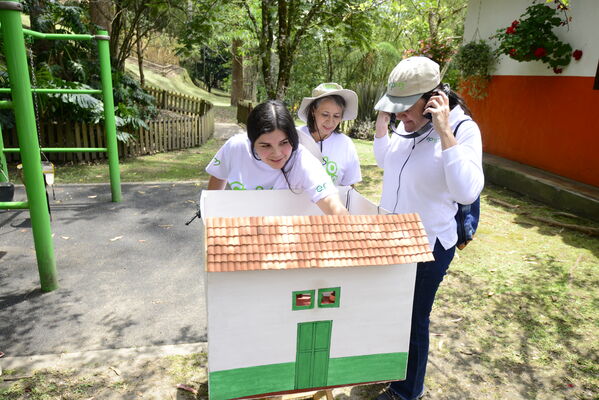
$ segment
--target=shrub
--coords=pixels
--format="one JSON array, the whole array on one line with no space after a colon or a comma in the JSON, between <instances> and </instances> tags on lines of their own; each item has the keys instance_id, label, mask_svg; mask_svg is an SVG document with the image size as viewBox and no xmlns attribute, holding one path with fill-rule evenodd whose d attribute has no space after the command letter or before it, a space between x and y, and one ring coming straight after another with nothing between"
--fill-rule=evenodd
<instances>
[{"instance_id":1,"label":"shrub","mask_svg":"<svg viewBox=\"0 0 599 400\"><path fill-rule=\"evenodd\" d=\"M486 41L480 40L478 41L472 41L460 47L453 60L456 69L459 70L462 80L460 84L461 88L473 98L482 98L486 96L486 89L490 80L492 72L496 64L497 56L489 44Z\"/></svg>"}]
</instances>

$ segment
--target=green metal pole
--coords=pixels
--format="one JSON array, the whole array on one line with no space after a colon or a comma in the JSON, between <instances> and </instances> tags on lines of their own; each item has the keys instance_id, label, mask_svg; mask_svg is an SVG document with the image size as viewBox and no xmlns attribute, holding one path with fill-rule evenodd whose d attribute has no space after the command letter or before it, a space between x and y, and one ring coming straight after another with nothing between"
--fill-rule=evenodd
<instances>
[{"instance_id":1,"label":"green metal pole","mask_svg":"<svg viewBox=\"0 0 599 400\"><path fill-rule=\"evenodd\" d=\"M45 153L52 153L63 152L67 153L90 152L107 152L107 148L65 148L53 147L51 148L41 148L41 151ZM20 152L20 148L4 148L4 153L15 153Z\"/></svg>"},{"instance_id":2,"label":"green metal pole","mask_svg":"<svg viewBox=\"0 0 599 400\"><path fill-rule=\"evenodd\" d=\"M58 285L49 213L46 201L46 195L44 181L41 169L41 159L32 97L21 17L22 6L17 2L0 0L0 20L4 43L4 52L11 89L17 132L21 150L21 159L23 166L23 173L27 196L30 207L30 216L42 291L47 292L57 289Z\"/></svg>"},{"instance_id":3,"label":"green metal pole","mask_svg":"<svg viewBox=\"0 0 599 400\"><path fill-rule=\"evenodd\" d=\"M2 132L1 125L0 127L0 170L1 168L0 175L0 182L8 182L8 172L5 154L4 153L4 145Z\"/></svg>"},{"instance_id":4,"label":"green metal pole","mask_svg":"<svg viewBox=\"0 0 599 400\"><path fill-rule=\"evenodd\" d=\"M89 40L93 40L95 36L84 34L52 34L42 33L34 31L27 29L23 29L24 34L30 35L35 38L43 39L56 40L80 40L84 41Z\"/></svg>"},{"instance_id":5,"label":"green metal pole","mask_svg":"<svg viewBox=\"0 0 599 400\"><path fill-rule=\"evenodd\" d=\"M32 89L32 93L53 94L101 94L102 92L101 90L93 89L58 89L42 88L37 89ZM10 93L10 88L0 88L0 93Z\"/></svg>"},{"instance_id":6,"label":"green metal pole","mask_svg":"<svg viewBox=\"0 0 599 400\"><path fill-rule=\"evenodd\" d=\"M99 30L97 38L101 73L100 71L103 96L105 122L104 124L106 139L109 168L112 196L112 202L121 202L121 193L119 160L116 133L116 121L115 117L113 93L109 46L109 41L108 32L104 30Z\"/></svg>"},{"instance_id":7,"label":"green metal pole","mask_svg":"<svg viewBox=\"0 0 599 400\"><path fill-rule=\"evenodd\" d=\"M29 203L27 202L0 202L0 209L25 209L29 208Z\"/></svg>"}]
</instances>

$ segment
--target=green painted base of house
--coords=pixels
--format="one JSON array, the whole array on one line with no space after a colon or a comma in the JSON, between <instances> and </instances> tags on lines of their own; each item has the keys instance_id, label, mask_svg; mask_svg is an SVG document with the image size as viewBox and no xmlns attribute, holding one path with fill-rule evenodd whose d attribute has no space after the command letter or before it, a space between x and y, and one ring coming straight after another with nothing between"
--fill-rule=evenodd
<instances>
[{"instance_id":1,"label":"green painted base of house","mask_svg":"<svg viewBox=\"0 0 599 400\"><path fill-rule=\"evenodd\" d=\"M295 389L295 362L211 372L209 376L210 400L223 400L274 392L290 391ZM381 354L336 358L329 359L327 386L340 386L360 383L380 381L401 380L405 379L407 360L407 353L388 353Z\"/></svg>"}]
</instances>

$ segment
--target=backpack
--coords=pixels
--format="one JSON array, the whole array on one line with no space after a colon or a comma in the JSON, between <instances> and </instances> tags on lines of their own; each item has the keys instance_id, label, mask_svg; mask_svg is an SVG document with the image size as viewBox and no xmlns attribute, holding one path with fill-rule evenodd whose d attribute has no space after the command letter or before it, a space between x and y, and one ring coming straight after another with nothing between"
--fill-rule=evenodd
<instances>
[{"instance_id":1,"label":"backpack","mask_svg":"<svg viewBox=\"0 0 599 400\"><path fill-rule=\"evenodd\" d=\"M480 196L471 204L462 204L458 203L458 209L455 216L457 227L458 240L455 246L460 250L464 249L471 240L472 240L478 226L480 215ZM472 120L468 119L459 122L454 131L454 137L456 136L459 126L464 122Z\"/></svg>"}]
</instances>

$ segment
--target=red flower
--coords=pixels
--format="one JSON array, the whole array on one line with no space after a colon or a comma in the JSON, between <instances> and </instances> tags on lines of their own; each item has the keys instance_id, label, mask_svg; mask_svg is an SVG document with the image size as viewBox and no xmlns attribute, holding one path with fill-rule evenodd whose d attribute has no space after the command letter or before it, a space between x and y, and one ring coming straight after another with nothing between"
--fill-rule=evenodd
<instances>
[{"instance_id":1,"label":"red flower","mask_svg":"<svg viewBox=\"0 0 599 400\"><path fill-rule=\"evenodd\" d=\"M509 51L510 56L515 56L517 54L517 50L515 48L511 48Z\"/></svg>"},{"instance_id":2,"label":"red flower","mask_svg":"<svg viewBox=\"0 0 599 400\"><path fill-rule=\"evenodd\" d=\"M534 52L534 56L537 58L541 58L545 56L546 55L546 51L545 48L541 47L538 47Z\"/></svg>"},{"instance_id":3,"label":"red flower","mask_svg":"<svg viewBox=\"0 0 599 400\"><path fill-rule=\"evenodd\" d=\"M574 59L578 61L582 57L583 53L582 50L577 49L577 50L574 51L572 55Z\"/></svg>"},{"instance_id":4,"label":"red flower","mask_svg":"<svg viewBox=\"0 0 599 400\"><path fill-rule=\"evenodd\" d=\"M511 26L515 28L519 25L520 21L516 20L514 20L511 25Z\"/></svg>"},{"instance_id":5,"label":"red flower","mask_svg":"<svg viewBox=\"0 0 599 400\"><path fill-rule=\"evenodd\" d=\"M514 34L515 32L515 27L511 26L506 29L506 34Z\"/></svg>"},{"instance_id":6,"label":"red flower","mask_svg":"<svg viewBox=\"0 0 599 400\"><path fill-rule=\"evenodd\" d=\"M554 73L559 74L563 72L563 68L560 68L554 67L553 70Z\"/></svg>"}]
</instances>

